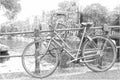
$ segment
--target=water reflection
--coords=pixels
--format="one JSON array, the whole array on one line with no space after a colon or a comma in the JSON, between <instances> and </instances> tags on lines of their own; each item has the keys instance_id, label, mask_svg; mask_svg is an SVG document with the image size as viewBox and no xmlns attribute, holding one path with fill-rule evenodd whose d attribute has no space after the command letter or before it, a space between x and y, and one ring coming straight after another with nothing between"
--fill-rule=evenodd
<instances>
[{"instance_id":1,"label":"water reflection","mask_svg":"<svg viewBox=\"0 0 120 80\"><path fill-rule=\"evenodd\" d=\"M9 46L11 52L12 51L16 52L17 55L17 53L22 54L22 53L24 49L27 45L29 42L30 41L26 42L28 41L24 42L26 41L22 41L18 39L10 39L4 38L0 38L0 43L5 45Z\"/></svg>"}]
</instances>

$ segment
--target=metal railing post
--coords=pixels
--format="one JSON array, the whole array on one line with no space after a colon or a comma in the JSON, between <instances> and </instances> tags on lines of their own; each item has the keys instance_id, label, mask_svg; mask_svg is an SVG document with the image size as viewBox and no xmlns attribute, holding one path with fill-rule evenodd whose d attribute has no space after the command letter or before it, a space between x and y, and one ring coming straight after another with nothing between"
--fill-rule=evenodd
<instances>
[{"instance_id":1,"label":"metal railing post","mask_svg":"<svg viewBox=\"0 0 120 80\"><path fill-rule=\"evenodd\" d=\"M40 64L38 58L40 54L39 53L41 45L41 43L40 42L36 42L35 45L35 71L36 73L40 73ZM34 33L35 39L34 40L36 41L38 39L40 30L42 29L40 28L38 29L34 29ZM38 26L41 27L41 25Z\"/></svg>"}]
</instances>

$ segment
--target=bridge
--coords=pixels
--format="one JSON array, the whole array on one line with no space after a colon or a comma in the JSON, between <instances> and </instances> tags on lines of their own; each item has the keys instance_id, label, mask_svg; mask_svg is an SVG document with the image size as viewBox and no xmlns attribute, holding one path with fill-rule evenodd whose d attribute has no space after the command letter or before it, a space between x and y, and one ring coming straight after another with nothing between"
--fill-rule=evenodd
<instances>
[{"instance_id":1,"label":"bridge","mask_svg":"<svg viewBox=\"0 0 120 80\"><path fill-rule=\"evenodd\" d=\"M97 27L92 27L89 29L93 29L95 33L95 35L97 31L97 35L100 31L100 34L99 35L104 35L102 33L104 32L102 31L107 31L108 32L107 37L108 35L111 39L115 40L116 44L117 42L116 48L118 49L118 53L116 54L118 54L117 58L119 62L120 58L119 60L120 52L120 26L101 26ZM37 30L35 29L34 31L20 32L14 32L0 33L1 37L3 35L14 35L27 34L34 34L34 37L38 37L41 33L48 32L53 32L50 30L45 31L47 30ZM9 55L7 56L0 56L0 58L7 57L21 57L21 55L12 55L14 56L10 55L12 56ZM72 30L76 30L75 31L78 29L83 29L81 28L73 28L75 29L72 28ZM64 30L68 31L71 30L71 29L63 29ZM116 30L117 27L117 32ZM62 32L62 28L61 30Z\"/></svg>"}]
</instances>

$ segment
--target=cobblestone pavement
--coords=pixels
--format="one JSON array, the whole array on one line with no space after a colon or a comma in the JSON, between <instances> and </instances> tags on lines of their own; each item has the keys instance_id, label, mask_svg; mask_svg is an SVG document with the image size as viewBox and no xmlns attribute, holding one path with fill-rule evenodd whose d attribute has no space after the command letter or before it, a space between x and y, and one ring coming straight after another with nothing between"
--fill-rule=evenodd
<instances>
[{"instance_id":1,"label":"cobblestone pavement","mask_svg":"<svg viewBox=\"0 0 120 80\"><path fill-rule=\"evenodd\" d=\"M93 72L86 67L85 66L83 67L77 68L79 67L75 68L75 67L64 69L57 69L55 73L48 77L41 80L119 80L120 80L120 63L116 63L110 70L103 72ZM24 71L22 72L17 72L1 73L0 75L0 79L3 80L39 80L41 79L35 78L34 78L29 75Z\"/></svg>"}]
</instances>

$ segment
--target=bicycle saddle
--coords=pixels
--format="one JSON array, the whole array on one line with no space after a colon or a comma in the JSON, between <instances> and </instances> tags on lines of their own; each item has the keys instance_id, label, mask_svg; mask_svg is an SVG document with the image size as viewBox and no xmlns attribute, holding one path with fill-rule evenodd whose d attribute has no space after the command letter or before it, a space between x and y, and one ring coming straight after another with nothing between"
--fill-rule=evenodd
<instances>
[{"instance_id":1,"label":"bicycle saddle","mask_svg":"<svg viewBox=\"0 0 120 80\"><path fill-rule=\"evenodd\" d=\"M93 25L93 23L91 22L84 22L80 24L85 27L89 27Z\"/></svg>"}]
</instances>

